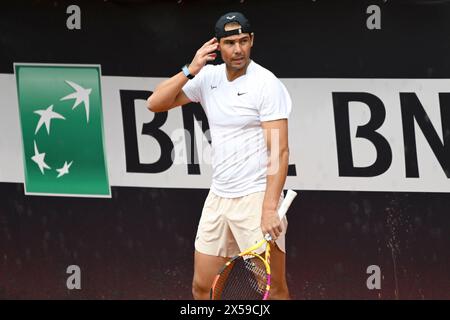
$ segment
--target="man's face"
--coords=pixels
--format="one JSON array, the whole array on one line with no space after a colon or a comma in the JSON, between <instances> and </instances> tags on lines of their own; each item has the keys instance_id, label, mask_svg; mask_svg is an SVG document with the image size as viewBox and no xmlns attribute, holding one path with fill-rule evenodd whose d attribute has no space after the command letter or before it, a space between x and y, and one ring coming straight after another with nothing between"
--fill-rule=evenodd
<instances>
[{"instance_id":1,"label":"man's face","mask_svg":"<svg viewBox=\"0 0 450 320\"><path fill-rule=\"evenodd\" d=\"M234 35L226 37L220 39L219 45L219 49L218 49L221 53L222 58L225 63L227 67L235 70L239 70L246 66L250 58L251 47L253 46L253 34L244 33L242 34Z\"/></svg>"}]
</instances>

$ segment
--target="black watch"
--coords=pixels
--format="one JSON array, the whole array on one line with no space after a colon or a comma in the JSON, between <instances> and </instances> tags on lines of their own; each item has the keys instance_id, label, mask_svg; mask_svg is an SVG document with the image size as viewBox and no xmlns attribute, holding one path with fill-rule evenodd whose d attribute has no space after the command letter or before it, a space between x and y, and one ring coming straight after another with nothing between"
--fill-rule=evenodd
<instances>
[{"instance_id":1,"label":"black watch","mask_svg":"<svg viewBox=\"0 0 450 320\"><path fill-rule=\"evenodd\" d=\"M186 77L189 79L193 79L194 77L195 76L191 74L188 68L189 65L187 64L185 65L181 68L181 69Z\"/></svg>"}]
</instances>

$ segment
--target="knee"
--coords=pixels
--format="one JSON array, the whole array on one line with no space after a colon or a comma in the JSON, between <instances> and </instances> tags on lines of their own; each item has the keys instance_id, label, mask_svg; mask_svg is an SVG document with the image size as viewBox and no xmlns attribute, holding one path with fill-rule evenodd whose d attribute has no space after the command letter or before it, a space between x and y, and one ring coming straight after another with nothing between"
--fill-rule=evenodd
<instances>
[{"instance_id":1,"label":"knee","mask_svg":"<svg viewBox=\"0 0 450 320\"><path fill-rule=\"evenodd\" d=\"M210 297L210 287L201 282L194 279L192 285L192 294L194 299L197 300L208 300Z\"/></svg>"}]
</instances>

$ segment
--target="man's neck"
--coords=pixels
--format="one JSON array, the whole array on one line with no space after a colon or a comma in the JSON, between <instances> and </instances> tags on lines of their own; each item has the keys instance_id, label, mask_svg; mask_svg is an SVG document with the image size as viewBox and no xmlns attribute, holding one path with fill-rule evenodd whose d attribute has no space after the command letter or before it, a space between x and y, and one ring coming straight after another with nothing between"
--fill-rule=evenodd
<instances>
[{"instance_id":1,"label":"man's neck","mask_svg":"<svg viewBox=\"0 0 450 320\"><path fill-rule=\"evenodd\" d=\"M245 74L249 65L251 61L251 59L249 59L244 67L240 69L232 69L227 67L229 66L226 66L226 73L228 81L232 81Z\"/></svg>"}]
</instances>

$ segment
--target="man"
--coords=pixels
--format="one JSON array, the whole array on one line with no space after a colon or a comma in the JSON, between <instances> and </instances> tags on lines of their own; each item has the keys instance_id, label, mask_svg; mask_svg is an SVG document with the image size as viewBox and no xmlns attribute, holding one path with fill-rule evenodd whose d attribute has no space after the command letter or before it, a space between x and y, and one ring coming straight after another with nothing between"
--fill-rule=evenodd
<instances>
[{"instance_id":1,"label":"man","mask_svg":"<svg viewBox=\"0 0 450 320\"><path fill-rule=\"evenodd\" d=\"M291 108L291 99L284 85L269 71L250 59L250 54L254 41L254 34L247 19L240 12L230 12L219 18L215 28L216 36L204 44L196 53L191 63L183 67L181 72L161 83L147 101L148 107L152 112L161 112L192 102L199 102L205 110L209 122L212 141L213 173L211 189L205 202L196 237L194 259L193 295L195 299L208 299L213 279L222 265L230 258L262 239L264 234L269 233L273 238L271 259L272 281L270 297L274 299L290 299L285 274L285 236L287 220L280 221L277 214L287 173L289 152L288 147L288 118ZM224 64L218 65L205 65L210 61L214 61L216 57L215 50L220 51Z\"/></svg>"}]
</instances>

